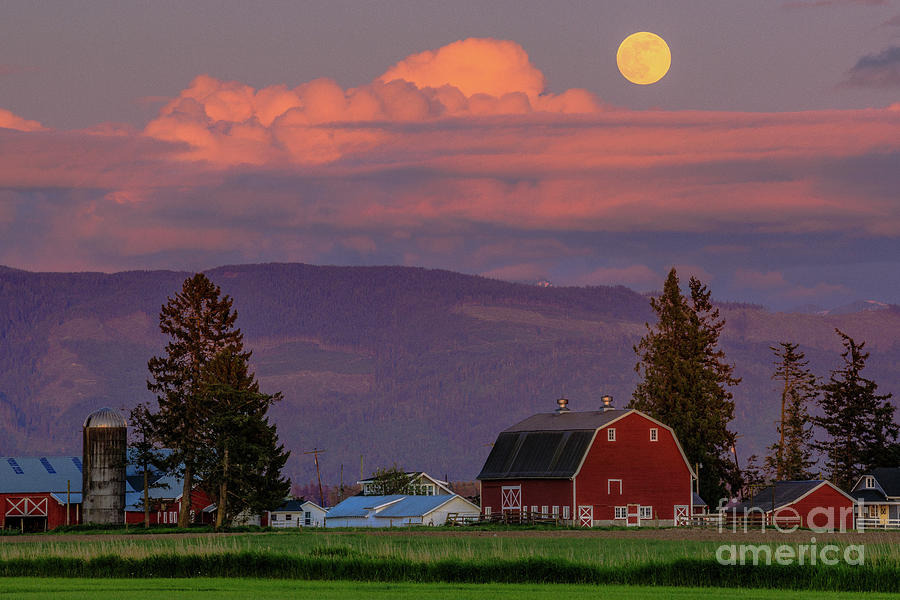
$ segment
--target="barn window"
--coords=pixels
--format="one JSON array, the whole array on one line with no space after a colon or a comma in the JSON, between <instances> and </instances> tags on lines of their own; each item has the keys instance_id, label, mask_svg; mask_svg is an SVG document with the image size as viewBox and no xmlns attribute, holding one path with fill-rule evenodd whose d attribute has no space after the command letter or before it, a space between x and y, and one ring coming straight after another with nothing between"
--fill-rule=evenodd
<instances>
[{"instance_id":1,"label":"barn window","mask_svg":"<svg viewBox=\"0 0 900 600\"><path fill-rule=\"evenodd\" d=\"M608 441L615 441L616 439L616 432L615 428L609 428L608 431Z\"/></svg>"},{"instance_id":2,"label":"barn window","mask_svg":"<svg viewBox=\"0 0 900 600\"><path fill-rule=\"evenodd\" d=\"M651 428L650 431L650 442L654 442L658 441L658 429L656 428Z\"/></svg>"},{"instance_id":3,"label":"barn window","mask_svg":"<svg viewBox=\"0 0 900 600\"><path fill-rule=\"evenodd\" d=\"M626 519L627 515L627 507L623 506L616 506L614 510L614 519Z\"/></svg>"},{"instance_id":4,"label":"barn window","mask_svg":"<svg viewBox=\"0 0 900 600\"><path fill-rule=\"evenodd\" d=\"M652 519L652 506L640 506L639 515L640 519Z\"/></svg>"},{"instance_id":5,"label":"barn window","mask_svg":"<svg viewBox=\"0 0 900 600\"><path fill-rule=\"evenodd\" d=\"M552 514L555 519L559 518L560 511L559 510L559 506L553 506L552 509Z\"/></svg>"},{"instance_id":6,"label":"barn window","mask_svg":"<svg viewBox=\"0 0 900 600\"><path fill-rule=\"evenodd\" d=\"M569 520L570 518L570 506L566 505L567 506L563 506L563 510L562 515L564 520Z\"/></svg>"},{"instance_id":7,"label":"barn window","mask_svg":"<svg viewBox=\"0 0 900 600\"><path fill-rule=\"evenodd\" d=\"M491 515L491 506L486 506L483 508L485 517L490 517Z\"/></svg>"},{"instance_id":8,"label":"barn window","mask_svg":"<svg viewBox=\"0 0 900 600\"><path fill-rule=\"evenodd\" d=\"M549 515L548 505L542 505L541 510L542 516L546 516Z\"/></svg>"},{"instance_id":9,"label":"barn window","mask_svg":"<svg viewBox=\"0 0 900 600\"><path fill-rule=\"evenodd\" d=\"M531 513L534 514L532 515L537 514L537 508L539 508L535 505L532 505L531 508Z\"/></svg>"},{"instance_id":10,"label":"barn window","mask_svg":"<svg viewBox=\"0 0 900 600\"><path fill-rule=\"evenodd\" d=\"M874 488L875 486L875 478L872 476L866 476L864 479L863 487L866 488Z\"/></svg>"},{"instance_id":11,"label":"barn window","mask_svg":"<svg viewBox=\"0 0 900 600\"><path fill-rule=\"evenodd\" d=\"M622 479L608 479L608 494L616 493L620 495L622 494Z\"/></svg>"}]
</instances>

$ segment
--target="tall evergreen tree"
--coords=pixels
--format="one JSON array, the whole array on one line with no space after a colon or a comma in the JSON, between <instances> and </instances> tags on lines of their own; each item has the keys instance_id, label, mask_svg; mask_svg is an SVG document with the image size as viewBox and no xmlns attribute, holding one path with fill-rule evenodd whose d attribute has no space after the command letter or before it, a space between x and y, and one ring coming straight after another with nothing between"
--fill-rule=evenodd
<instances>
[{"instance_id":1,"label":"tall evergreen tree","mask_svg":"<svg viewBox=\"0 0 900 600\"><path fill-rule=\"evenodd\" d=\"M712 303L709 289L693 276L689 281L690 297L685 299L680 289L675 268L668 275L661 295L649 301L659 320L653 328L647 323L647 334L634 349L640 359L634 369L643 377L634 392L631 406L647 413L673 428L692 466L701 465L699 492L710 503L724 496L726 483L735 493L740 486L740 477L729 450L735 442L735 434L727 428L733 417L734 405L729 387L737 385L741 380L733 376L733 366L725 362L725 355L718 345L718 340L725 323Z\"/></svg>"},{"instance_id":2,"label":"tall evergreen tree","mask_svg":"<svg viewBox=\"0 0 900 600\"><path fill-rule=\"evenodd\" d=\"M236 516L245 511L257 513L279 504L290 492L290 482L281 477L281 471L289 455L279 443L275 425L269 423L266 414L271 405L283 399L280 393L270 395L261 393L255 377L249 370L246 356L225 350L204 367L202 391L212 412L204 435L206 442L198 467L198 475L202 478L205 488L217 504L216 528L231 523Z\"/></svg>"},{"instance_id":3,"label":"tall evergreen tree","mask_svg":"<svg viewBox=\"0 0 900 600\"><path fill-rule=\"evenodd\" d=\"M234 325L238 314L232 308L232 299L226 295L204 275L198 273L184 281L182 290L162 306L159 322L161 331L170 338L163 356L151 358L147 365L151 376L147 388L157 395L159 410L151 417L160 443L173 451L169 458L171 465L179 468L184 481L181 507L178 519L178 527L188 527L190 520L190 495L201 451L205 449L204 429L212 415L208 397L201 391L201 376L207 363L224 350L247 359L251 353L243 351L243 335Z\"/></svg>"},{"instance_id":4,"label":"tall evergreen tree","mask_svg":"<svg viewBox=\"0 0 900 600\"><path fill-rule=\"evenodd\" d=\"M815 448L823 453L826 459L825 465L830 481L848 491L863 473L872 467L881 466L886 457L895 457L897 446L898 426L894 419L894 407L890 402L891 394L878 395L875 381L864 378L861 373L870 354L863 351L866 342L858 343L848 335L836 329L844 347L842 368L832 371L828 382L822 386L823 393L819 403L823 414L813 421L827 433L827 439L815 443Z\"/></svg>"},{"instance_id":5,"label":"tall evergreen tree","mask_svg":"<svg viewBox=\"0 0 900 600\"><path fill-rule=\"evenodd\" d=\"M773 379L782 381L781 400L781 417L778 430L780 440L769 447L769 453L764 462L764 470L776 480L797 480L808 479L813 476L811 469L815 462L812 458L813 425L807 406L819 396L818 380L810 371L804 353L798 350L798 345L790 342L781 342L778 347L771 347L777 359Z\"/></svg>"},{"instance_id":6,"label":"tall evergreen tree","mask_svg":"<svg viewBox=\"0 0 900 600\"><path fill-rule=\"evenodd\" d=\"M157 486L151 480L154 471L164 464L165 460L156 443L156 434L153 426L152 415L146 404L140 403L130 411L129 417L131 440L129 447L129 462L139 468L142 476L142 505L144 513L144 527L149 529L151 506L149 495L150 490Z\"/></svg>"}]
</instances>

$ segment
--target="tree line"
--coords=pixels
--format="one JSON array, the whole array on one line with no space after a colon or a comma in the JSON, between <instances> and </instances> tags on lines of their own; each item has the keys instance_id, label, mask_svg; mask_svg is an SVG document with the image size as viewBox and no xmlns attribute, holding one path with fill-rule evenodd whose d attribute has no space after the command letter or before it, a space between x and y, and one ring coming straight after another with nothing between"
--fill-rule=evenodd
<instances>
[{"instance_id":1,"label":"tree line","mask_svg":"<svg viewBox=\"0 0 900 600\"><path fill-rule=\"evenodd\" d=\"M736 446L739 435L728 427L734 416L733 388L741 383L719 345L719 337L725 325L707 287L694 277L689 279L687 295L682 293L676 269L671 269L660 294L649 301L657 319L634 349L639 359L635 367L640 379L629 404L673 428L692 467L698 471L700 495L707 501L746 494L749 487L766 481L808 479L820 476L816 469L818 455L824 459L824 476L843 489L850 489L863 473L875 467L900 465L900 447L890 394L879 394L875 382L861 375L869 355L864 349L865 344L836 329L843 346L842 363L824 382L811 372L804 354L796 343L786 341L771 347L776 360L772 378L780 383L781 416L776 429L777 441L770 446L760 466L757 456L750 457L744 469L739 468ZM820 414L812 416L810 410L817 406Z\"/></svg>"},{"instance_id":2,"label":"tree line","mask_svg":"<svg viewBox=\"0 0 900 600\"><path fill-rule=\"evenodd\" d=\"M150 359L148 389L156 395L156 407L144 402L131 411L132 433L132 459L143 471L145 524L149 525L151 469L175 474L183 480L182 498L177 525L186 528L192 520L191 492L198 484L216 505L216 527L230 524L241 514L256 514L279 504L290 492L290 483L280 475L289 454L279 442L276 427L267 418L267 410L282 398L280 393L268 394L261 392L254 373L249 370L250 351L244 349L242 331L236 327L237 313L233 308L233 301L203 274L197 274L184 281L181 291L163 305L159 317L160 331L169 338L164 354Z\"/></svg>"}]
</instances>

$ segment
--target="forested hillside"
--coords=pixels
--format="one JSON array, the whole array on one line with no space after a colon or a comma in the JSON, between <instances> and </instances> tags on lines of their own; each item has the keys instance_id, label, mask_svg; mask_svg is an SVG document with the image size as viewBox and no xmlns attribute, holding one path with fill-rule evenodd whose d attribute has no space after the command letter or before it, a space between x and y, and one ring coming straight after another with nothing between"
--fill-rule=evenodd
<instances>
[{"instance_id":1,"label":"forested hillside","mask_svg":"<svg viewBox=\"0 0 900 600\"><path fill-rule=\"evenodd\" d=\"M286 399L272 410L282 437L294 454L287 465L295 482L303 483L315 476L311 458L300 453L315 446L327 450L320 458L325 481L337 484L343 463L346 481L357 480L362 455L366 472L393 463L456 479L474 478L498 431L536 411L552 410L555 398L566 394L575 410L596 408L601 394L613 394L617 405L625 405L635 384L633 347L651 316L647 298L622 287L549 288L509 283L444 271L397 267L321 267L298 264L223 266L206 274L234 299L254 367L266 392L283 391ZM148 397L146 360L162 351L165 341L156 330L159 308L189 273L153 272L54 274L0 269L0 454L80 452L80 427L85 415L103 404L125 409ZM758 451L773 440L778 396L770 379L773 359L768 347L781 340L797 341L820 376L837 364L840 345L833 331L836 326L867 342L872 354L868 375L888 391L900 394L900 316L898 308L828 316L770 313L756 306L729 304L721 306L728 323L722 342L743 383L736 389L739 459Z\"/></svg>"}]
</instances>

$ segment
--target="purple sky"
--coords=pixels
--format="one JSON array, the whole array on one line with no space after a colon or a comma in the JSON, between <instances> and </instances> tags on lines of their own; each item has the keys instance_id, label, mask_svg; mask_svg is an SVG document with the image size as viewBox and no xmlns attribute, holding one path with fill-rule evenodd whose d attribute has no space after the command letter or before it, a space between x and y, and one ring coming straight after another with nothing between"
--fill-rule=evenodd
<instances>
[{"instance_id":1,"label":"purple sky","mask_svg":"<svg viewBox=\"0 0 900 600\"><path fill-rule=\"evenodd\" d=\"M760 302L779 309L812 302L826 307L862 298L900 302L900 2L871 0L548 2L413 2L11 2L4 5L0 36L0 264L35 270L114 270L140 268L204 268L231 262L300 261L317 263L422 265L520 280L547 278L561 284L624 284L639 290L656 289L671 264L700 275L720 298ZM640 29L659 33L672 49L672 69L652 87L629 84L616 70L615 51L622 38ZM399 73L406 87L386 84ZM482 86L496 79L501 93ZM452 45L472 37L488 41Z\"/></svg>"}]
</instances>

